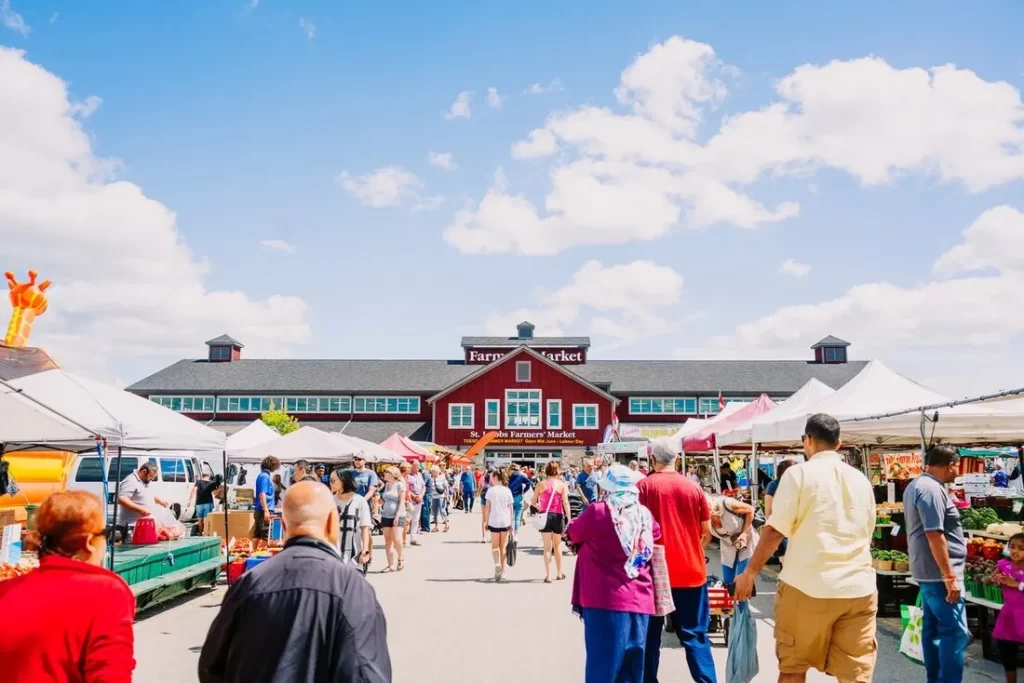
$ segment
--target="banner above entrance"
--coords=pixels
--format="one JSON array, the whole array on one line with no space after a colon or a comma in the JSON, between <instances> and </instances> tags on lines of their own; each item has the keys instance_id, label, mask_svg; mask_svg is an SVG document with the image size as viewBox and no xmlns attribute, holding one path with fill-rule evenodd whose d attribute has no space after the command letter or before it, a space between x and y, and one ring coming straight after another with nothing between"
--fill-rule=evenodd
<instances>
[{"instance_id":1,"label":"banner above entrance","mask_svg":"<svg viewBox=\"0 0 1024 683\"><path fill-rule=\"evenodd\" d=\"M667 436L672 436L680 429L681 423L677 424L658 424L622 423L619 427L619 435L620 439L652 439Z\"/></svg>"},{"instance_id":2,"label":"banner above entrance","mask_svg":"<svg viewBox=\"0 0 1024 683\"><path fill-rule=\"evenodd\" d=\"M495 438L489 442L489 446L575 446L579 447L587 445L582 436L578 436L576 431L543 430L529 431L503 430L498 432ZM474 444L481 436L481 432L475 431L469 431L461 441L462 445Z\"/></svg>"}]
</instances>

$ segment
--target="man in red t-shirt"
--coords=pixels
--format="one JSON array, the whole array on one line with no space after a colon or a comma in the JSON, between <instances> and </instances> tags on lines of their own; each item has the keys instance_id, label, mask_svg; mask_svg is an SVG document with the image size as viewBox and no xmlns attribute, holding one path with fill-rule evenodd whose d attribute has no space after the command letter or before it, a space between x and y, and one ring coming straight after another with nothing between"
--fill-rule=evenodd
<instances>
[{"instance_id":1,"label":"man in red t-shirt","mask_svg":"<svg viewBox=\"0 0 1024 683\"><path fill-rule=\"evenodd\" d=\"M671 615L673 628L684 649L692 678L697 683L716 683L716 674L708 632L710 614L704 549L711 540L710 511L706 497L698 485L675 470L676 450L670 439L655 439L651 449L653 472L637 483L640 503L647 507L661 527L662 535L658 543L664 545L675 610ZM664 626L664 617L651 617L649 624L645 656L644 683L656 683L660 659L661 636Z\"/></svg>"}]
</instances>

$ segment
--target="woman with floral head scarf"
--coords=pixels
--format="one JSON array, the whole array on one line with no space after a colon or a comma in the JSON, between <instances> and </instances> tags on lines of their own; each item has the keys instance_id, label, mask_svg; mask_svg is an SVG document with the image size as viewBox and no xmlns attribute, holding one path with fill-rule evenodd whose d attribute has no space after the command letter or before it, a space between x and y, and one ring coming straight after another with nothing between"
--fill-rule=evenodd
<instances>
[{"instance_id":1,"label":"woman with floral head scarf","mask_svg":"<svg viewBox=\"0 0 1024 683\"><path fill-rule=\"evenodd\" d=\"M596 483L604 494L603 499L591 504L569 526L565 533L578 550L572 597L573 610L581 616L584 623L586 655L586 683L612 681L627 683L640 683L643 679L644 660L648 621L655 612L654 588L650 564L655 540L660 537L660 529L647 508L640 504L636 484L643 476L622 465L614 465L607 468Z\"/></svg>"}]
</instances>

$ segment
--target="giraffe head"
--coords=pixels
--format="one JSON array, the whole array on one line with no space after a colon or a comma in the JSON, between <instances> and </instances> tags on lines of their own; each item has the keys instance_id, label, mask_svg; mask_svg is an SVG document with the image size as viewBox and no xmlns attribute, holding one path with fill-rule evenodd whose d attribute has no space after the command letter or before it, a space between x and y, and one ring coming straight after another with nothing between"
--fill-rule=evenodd
<instances>
[{"instance_id":1,"label":"giraffe head","mask_svg":"<svg viewBox=\"0 0 1024 683\"><path fill-rule=\"evenodd\" d=\"M40 316L47 310L48 304L47 299L44 293L51 285L50 280L45 280L37 285L36 281L38 276L37 271L29 270L29 282L19 284L12 272L6 272L5 276L8 281L10 304L16 309L21 309L31 311Z\"/></svg>"}]
</instances>

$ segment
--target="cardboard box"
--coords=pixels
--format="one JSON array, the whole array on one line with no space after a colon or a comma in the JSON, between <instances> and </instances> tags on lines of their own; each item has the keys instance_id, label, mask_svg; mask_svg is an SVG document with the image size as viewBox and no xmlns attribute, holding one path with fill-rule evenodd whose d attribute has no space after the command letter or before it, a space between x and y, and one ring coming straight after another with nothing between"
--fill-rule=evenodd
<instances>
[{"instance_id":1,"label":"cardboard box","mask_svg":"<svg viewBox=\"0 0 1024 683\"><path fill-rule=\"evenodd\" d=\"M231 510L228 513L228 538L235 537L248 537L253 525L253 511ZM211 536L223 536L225 526L224 511L211 512L205 520L204 535Z\"/></svg>"},{"instance_id":2,"label":"cardboard box","mask_svg":"<svg viewBox=\"0 0 1024 683\"><path fill-rule=\"evenodd\" d=\"M18 522L16 510L13 508L7 508L3 509L0 509L0 529L14 523ZM24 517L20 521L25 521Z\"/></svg>"}]
</instances>

